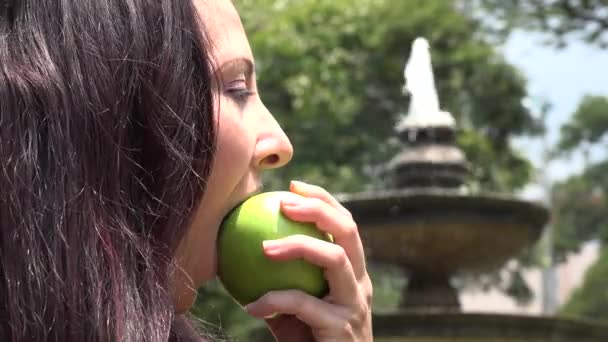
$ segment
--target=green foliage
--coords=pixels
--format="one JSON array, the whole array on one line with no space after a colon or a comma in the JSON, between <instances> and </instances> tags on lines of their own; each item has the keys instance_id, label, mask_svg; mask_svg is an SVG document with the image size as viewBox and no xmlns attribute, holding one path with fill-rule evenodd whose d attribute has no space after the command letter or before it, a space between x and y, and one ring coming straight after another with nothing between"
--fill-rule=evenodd
<instances>
[{"instance_id":1,"label":"green foliage","mask_svg":"<svg viewBox=\"0 0 608 342\"><path fill-rule=\"evenodd\" d=\"M568 253L578 251L579 246L585 242L596 239L604 240L608 238L608 216L606 212L607 204L605 195L608 190L608 158L606 160L590 165L579 175L575 175L554 185L553 193L554 211L558 215L555 219L556 239L556 253L559 260L563 260ZM608 98L599 96L585 96L570 120L561 127L561 135L556 147L557 152L566 155L581 149L585 150L594 145L602 143L608 131Z\"/></svg>"},{"instance_id":2,"label":"green foliage","mask_svg":"<svg viewBox=\"0 0 608 342\"><path fill-rule=\"evenodd\" d=\"M557 147L559 151L565 152L569 152L576 148L587 145L600 143L608 132L608 96L594 96L586 95L580 102L577 109L569 122L562 126L560 140Z\"/></svg>"},{"instance_id":3,"label":"green foliage","mask_svg":"<svg viewBox=\"0 0 608 342\"><path fill-rule=\"evenodd\" d=\"M575 0L478 0L474 2L482 5L484 9L493 15L495 20L499 21L502 29L509 31L515 27L534 30L538 30L551 33L555 39L553 43L559 46L564 46L568 37L573 36L602 48L608 47L608 0L587 0L583 1Z\"/></svg>"},{"instance_id":4,"label":"green foliage","mask_svg":"<svg viewBox=\"0 0 608 342\"><path fill-rule=\"evenodd\" d=\"M561 308L560 314L567 316L581 317L585 317L593 319L599 319L608 320L608 248L603 248L598 260L587 272L582 286L575 291L568 303Z\"/></svg>"},{"instance_id":5,"label":"green foliage","mask_svg":"<svg viewBox=\"0 0 608 342\"><path fill-rule=\"evenodd\" d=\"M586 242L597 239L608 241L608 215L606 215L607 203L604 193L608 188L608 160L601 163L591 166L581 175L574 176L554 186L554 211L557 215L554 219L556 258L560 261L564 261L568 254L578 252L581 245Z\"/></svg>"},{"instance_id":6,"label":"green foliage","mask_svg":"<svg viewBox=\"0 0 608 342\"><path fill-rule=\"evenodd\" d=\"M479 189L508 192L520 188L526 184L532 176L532 165L529 160L520 153L509 146L502 147L506 151L502 153L497 153L490 140L480 132L473 130L460 131L458 138L458 143L465 152L469 160L476 161L470 165L472 171L468 183L474 189Z\"/></svg>"},{"instance_id":7,"label":"green foliage","mask_svg":"<svg viewBox=\"0 0 608 342\"><path fill-rule=\"evenodd\" d=\"M605 246L608 242L608 203L606 197L608 189L608 158L588 166L581 174L573 176L555 185L553 190L555 239L555 255L558 261L564 261L569 253L578 252L583 244L589 241L597 240L604 246L601 256L588 271L582 286L563 307L563 313L569 315L579 315L597 318L608 319L608 294L606 290L608 270L608 251ZM561 136L556 148L557 152L569 154L576 150L586 150L593 146L597 147L604 142L608 127L608 98L599 96L585 96L572 117L561 129Z\"/></svg>"},{"instance_id":8,"label":"green foliage","mask_svg":"<svg viewBox=\"0 0 608 342\"><path fill-rule=\"evenodd\" d=\"M371 262L367 265L374 290L373 311L376 312L389 311L397 309L402 300L402 296L407 285L407 280L403 271L401 268L393 265L379 264Z\"/></svg>"},{"instance_id":9,"label":"green foliage","mask_svg":"<svg viewBox=\"0 0 608 342\"><path fill-rule=\"evenodd\" d=\"M205 322L206 329L219 338L227 339L248 340L248 335L253 329L260 328L265 325L262 321L251 318L236 302L232 300L218 281L214 281L207 284L200 289L196 302L191 311L192 315Z\"/></svg>"}]
</instances>

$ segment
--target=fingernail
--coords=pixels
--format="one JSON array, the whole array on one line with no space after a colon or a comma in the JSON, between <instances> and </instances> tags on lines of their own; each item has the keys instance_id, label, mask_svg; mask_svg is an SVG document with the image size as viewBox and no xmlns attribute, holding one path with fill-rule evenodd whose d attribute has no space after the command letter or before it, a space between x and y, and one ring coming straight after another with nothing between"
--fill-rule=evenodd
<instances>
[{"instance_id":1,"label":"fingernail","mask_svg":"<svg viewBox=\"0 0 608 342\"><path fill-rule=\"evenodd\" d=\"M280 247L280 242L279 242L275 240L266 240L262 242L264 251L269 252L273 251L277 251Z\"/></svg>"},{"instance_id":2,"label":"fingernail","mask_svg":"<svg viewBox=\"0 0 608 342\"><path fill-rule=\"evenodd\" d=\"M251 315L253 316L257 316L256 313L255 309L255 305L251 303L244 306L245 311Z\"/></svg>"},{"instance_id":3,"label":"fingernail","mask_svg":"<svg viewBox=\"0 0 608 342\"><path fill-rule=\"evenodd\" d=\"M279 313L274 313L266 316L264 316L264 319L273 319L277 317L278 315L279 317Z\"/></svg>"}]
</instances>

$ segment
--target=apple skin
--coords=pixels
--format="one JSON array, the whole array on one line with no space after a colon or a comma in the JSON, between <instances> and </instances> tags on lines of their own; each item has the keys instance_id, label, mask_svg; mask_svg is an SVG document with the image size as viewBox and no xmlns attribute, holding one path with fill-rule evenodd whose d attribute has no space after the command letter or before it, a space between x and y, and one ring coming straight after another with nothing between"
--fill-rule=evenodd
<instances>
[{"instance_id":1,"label":"apple skin","mask_svg":"<svg viewBox=\"0 0 608 342\"><path fill-rule=\"evenodd\" d=\"M274 240L293 235L305 235L331 242L331 236L317 229L314 224L297 222L291 220L282 213L280 207L281 199L287 196L301 196L287 191L277 191L258 194L249 198L235 208L228 214L221 225L218 240L218 277L225 288L235 301L244 306L258 299L269 291L280 290L296 289L320 298L328 293L328 285L325 278L323 269L304 260L273 261L266 256L263 251L262 242L266 240Z\"/></svg>"}]
</instances>

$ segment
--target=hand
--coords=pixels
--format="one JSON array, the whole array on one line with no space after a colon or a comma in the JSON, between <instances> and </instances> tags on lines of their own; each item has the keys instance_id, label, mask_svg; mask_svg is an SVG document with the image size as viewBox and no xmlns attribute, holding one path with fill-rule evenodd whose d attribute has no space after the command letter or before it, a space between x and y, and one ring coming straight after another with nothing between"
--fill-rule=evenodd
<instances>
[{"instance_id":1,"label":"hand","mask_svg":"<svg viewBox=\"0 0 608 342\"><path fill-rule=\"evenodd\" d=\"M366 269L363 246L356 225L350 213L334 198L326 191L319 187L299 182L292 182L290 186L291 191L305 198L285 201L281 203L283 214L295 221L315 223L319 229L331 234L334 239L334 244L302 235L293 236L265 243L264 247L265 255L274 260L286 260L302 258L325 269L325 274L330 290L328 295L322 299L314 297L297 290L279 291L271 292L245 307L252 316L264 318L277 341L301 342L308 341L358 341L365 342L373 340L371 322L372 284ZM273 314L281 314L276 317L270 318Z\"/></svg>"}]
</instances>

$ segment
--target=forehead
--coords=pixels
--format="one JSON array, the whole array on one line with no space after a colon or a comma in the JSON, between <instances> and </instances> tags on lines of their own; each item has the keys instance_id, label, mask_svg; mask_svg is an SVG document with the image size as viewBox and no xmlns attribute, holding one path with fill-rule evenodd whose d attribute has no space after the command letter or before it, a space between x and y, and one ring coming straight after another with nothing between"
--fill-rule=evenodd
<instances>
[{"instance_id":1,"label":"forehead","mask_svg":"<svg viewBox=\"0 0 608 342\"><path fill-rule=\"evenodd\" d=\"M195 7L205 26L212 44L212 53L219 65L236 58L244 58L253 59L251 49L238 13L230 0L194 0Z\"/></svg>"}]
</instances>

